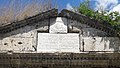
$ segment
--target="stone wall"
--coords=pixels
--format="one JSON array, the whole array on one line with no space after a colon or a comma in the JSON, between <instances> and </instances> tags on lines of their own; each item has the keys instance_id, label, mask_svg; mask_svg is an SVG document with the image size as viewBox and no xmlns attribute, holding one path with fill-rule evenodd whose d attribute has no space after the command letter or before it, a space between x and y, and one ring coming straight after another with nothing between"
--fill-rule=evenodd
<instances>
[{"instance_id":1,"label":"stone wall","mask_svg":"<svg viewBox=\"0 0 120 68\"><path fill-rule=\"evenodd\" d=\"M120 39L116 37L83 37L82 40L83 38L82 42L85 43L81 46L85 48L83 48L84 50L82 51L120 51L120 41L117 41Z\"/></svg>"},{"instance_id":2,"label":"stone wall","mask_svg":"<svg viewBox=\"0 0 120 68\"><path fill-rule=\"evenodd\" d=\"M120 53L98 53L100 54L96 53L20 53L10 54L0 53L0 68L120 68Z\"/></svg>"},{"instance_id":3,"label":"stone wall","mask_svg":"<svg viewBox=\"0 0 120 68\"><path fill-rule=\"evenodd\" d=\"M97 37L95 36L100 37L104 37L108 36L107 32L102 31L91 27L85 24L83 24L80 22L68 19L68 22L69 32L79 32L81 36L82 35L84 37Z\"/></svg>"},{"instance_id":4,"label":"stone wall","mask_svg":"<svg viewBox=\"0 0 120 68\"><path fill-rule=\"evenodd\" d=\"M115 37L113 37L109 36L107 32L102 31L91 27L86 25L87 24L81 24L83 23L72 20L64 18L58 17L56 18L46 19L46 20L36 23L33 25L26 25L26 26L12 31L8 33L2 34L4 35L0 35L0 49L1 53L3 51L7 51L24 52L32 52L37 51L38 41L38 33L42 33L59 34L65 34L72 33L70 34L74 33L72 34L76 33L79 34L79 50L80 52L89 51L120 51L120 42L119 38ZM66 39L69 40L69 39L70 38ZM64 41L66 41L65 39Z\"/></svg>"},{"instance_id":5,"label":"stone wall","mask_svg":"<svg viewBox=\"0 0 120 68\"><path fill-rule=\"evenodd\" d=\"M120 39L117 37L108 36L110 35L106 32L93 28L89 26L76 21L70 20L68 20L69 25L68 23L69 31L69 32L73 33L71 32L78 32L80 35L80 49L82 50L79 50L83 52L86 51L120 51Z\"/></svg>"},{"instance_id":6,"label":"stone wall","mask_svg":"<svg viewBox=\"0 0 120 68\"><path fill-rule=\"evenodd\" d=\"M28 25L19 29L13 31L2 35L1 34L0 38L1 36L0 41L1 46L0 44L0 49L1 53L3 51L9 51L20 52L24 52L28 51L29 52L36 51L37 43L37 39L36 41L37 37L37 32L39 31L43 32L47 32L48 30L48 24L49 20L44 20L46 21L42 21L36 24L32 25Z\"/></svg>"}]
</instances>

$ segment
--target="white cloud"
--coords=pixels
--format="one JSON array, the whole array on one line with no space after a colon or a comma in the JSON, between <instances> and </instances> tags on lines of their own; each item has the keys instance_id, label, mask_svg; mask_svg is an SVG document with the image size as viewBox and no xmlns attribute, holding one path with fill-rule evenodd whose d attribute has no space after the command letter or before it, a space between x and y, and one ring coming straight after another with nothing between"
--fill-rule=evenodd
<instances>
[{"instance_id":1,"label":"white cloud","mask_svg":"<svg viewBox=\"0 0 120 68\"><path fill-rule=\"evenodd\" d=\"M67 3L66 8L66 9L70 10L74 10L70 3Z\"/></svg>"},{"instance_id":2,"label":"white cloud","mask_svg":"<svg viewBox=\"0 0 120 68\"><path fill-rule=\"evenodd\" d=\"M116 11L120 13L120 4L118 4L118 5L114 7L111 11Z\"/></svg>"},{"instance_id":3,"label":"white cloud","mask_svg":"<svg viewBox=\"0 0 120 68\"><path fill-rule=\"evenodd\" d=\"M107 9L111 9L118 4L118 0L96 0L96 5L95 10L100 10L101 11L102 10L103 11Z\"/></svg>"}]
</instances>

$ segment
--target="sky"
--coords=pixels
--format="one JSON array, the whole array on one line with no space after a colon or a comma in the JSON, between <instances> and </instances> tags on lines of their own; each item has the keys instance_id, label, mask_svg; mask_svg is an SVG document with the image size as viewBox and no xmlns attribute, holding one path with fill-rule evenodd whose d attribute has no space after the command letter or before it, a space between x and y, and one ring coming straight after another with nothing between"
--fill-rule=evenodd
<instances>
[{"instance_id":1,"label":"sky","mask_svg":"<svg viewBox=\"0 0 120 68\"><path fill-rule=\"evenodd\" d=\"M95 10L105 10L116 11L120 12L120 0L90 0L90 7ZM69 9L74 9L72 8L77 6L78 7L81 3L85 1L86 0L57 0L57 2L59 6L60 10L62 8L63 10L63 8L71 10Z\"/></svg>"},{"instance_id":2,"label":"sky","mask_svg":"<svg viewBox=\"0 0 120 68\"><path fill-rule=\"evenodd\" d=\"M95 10L101 10L99 9L104 10L116 11L120 12L120 0L90 0L90 7ZM52 0L53 4L57 4L59 10L66 9L70 10L74 8L72 7L78 7L80 4L81 3L85 1L86 0ZM10 4L9 2L12 0L0 0L0 7L6 6ZM15 1L20 1L23 5L27 3L30 3L35 0L17 0ZM38 1L42 1L43 0L40 0ZM44 1L48 1L46 0L45 0Z\"/></svg>"}]
</instances>

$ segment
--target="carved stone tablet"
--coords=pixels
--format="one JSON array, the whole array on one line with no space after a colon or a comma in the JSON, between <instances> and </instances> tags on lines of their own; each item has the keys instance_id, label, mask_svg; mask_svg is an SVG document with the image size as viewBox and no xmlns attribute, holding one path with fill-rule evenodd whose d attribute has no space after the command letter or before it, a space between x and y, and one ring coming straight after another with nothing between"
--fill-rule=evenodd
<instances>
[{"instance_id":1,"label":"carved stone tablet","mask_svg":"<svg viewBox=\"0 0 120 68\"><path fill-rule=\"evenodd\" d=\"M37 52L74 52L78 53L79 51L79 34L74 34L76 33L72 34L73 33L67 34L56 34L42 33L38 33L38 41Z\"/></svg>"}]
</instances>

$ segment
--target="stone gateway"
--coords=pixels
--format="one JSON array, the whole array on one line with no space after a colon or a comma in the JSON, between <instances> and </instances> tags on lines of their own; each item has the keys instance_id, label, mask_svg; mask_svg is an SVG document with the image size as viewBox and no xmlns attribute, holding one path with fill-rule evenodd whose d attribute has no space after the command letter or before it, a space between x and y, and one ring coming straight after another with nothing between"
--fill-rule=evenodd
<instances>
[{"instance_id":1,"label":"stone gateway","mask_svg":"<svg viewBox=\"0 0 120 68\"><path fill-rule=\"evenodd\" d=\"M89 18L78 13L73 12L66 10L62 10L60 14L58 14L57 9L53 9L48 11L47 11L32 17L28 18L24 20L8 24L9 25L1 25L0 28L0 52L12 52L21 53L26 52L24 53L38 52L38 53L45 52L53 53L56 52L72 52L77 53L93 51L97 52L105 52L103 51L109 52L120 51L120 43L119 34L118 36L116 32L109 24L107 25L103 25L103 24L90 19L91 18Z\"/></svg>"},{"instance_id":2,"label":"stone gateway","mask_svg":"<svg viewBox=\"0 0 120 68\"><path fill-rule=\"evenodd\" d=\"M120 40L120 32L119 34L116 30L115 31L111 25L94 20L86 16L76 12L74 12L64 9L63 9L59 14L57 9L53 9L46 11L31 17L29 17L25 19L20 21L16 21L12 23L0 25L0 68L120 68Z\"/></svg>"}]
</instances>

